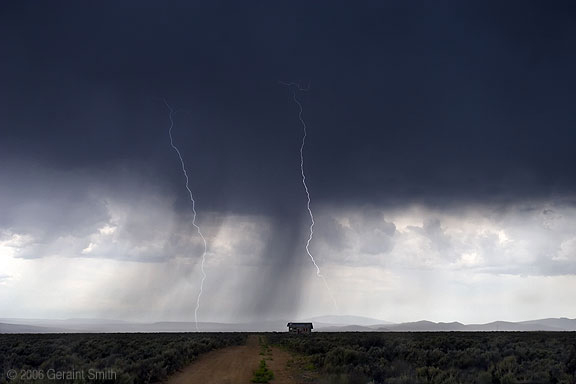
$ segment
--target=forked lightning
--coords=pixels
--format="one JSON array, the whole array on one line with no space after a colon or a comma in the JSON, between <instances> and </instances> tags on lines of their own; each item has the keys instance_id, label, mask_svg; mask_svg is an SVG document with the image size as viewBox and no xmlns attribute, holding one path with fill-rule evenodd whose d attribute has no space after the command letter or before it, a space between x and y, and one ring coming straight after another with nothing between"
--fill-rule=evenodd
<instances>
[{"instance_id":1,"label":"forked lightning","mask_svg":"<svg viewBox=\"0 0 576 384\"><path fill-rule=\"evenodd\" d=\"M302 183L307 197L307 209L310 217L309 236L306 243L306 251L316 269L316 273L319 278L321 278L330 296L336 310L338 306L334 297L323 274L321 273L320 269L309 248L315 231L313 231L315 223L314 216L311 207L311 199L308 187L306 181L306 175L304 169L304 148L306 143L307 133L307 125L303 117L303 108L301 103L296 96L296 91L308 91L310 85L304 89L299 83L289 82L281 82L279 83L289 88L292 94L292 97L299 110L298 117L303 129L303 135L300 148L300 167L302 179Z\"/></svg>"},{"instance_id":2,"label":"forked lightning","mask_svg":"<svg viewBox=\"0 0 576 384\"><path fill-rule=\"evenodd\" d=\"M207 276L204 268L207 250L207 242L199 226L196 222L197 217L196 204L193 194L189 186L189 179L183 158L178 148L174 143L172 132L174 126L174 122L173 118L174 110L164 98L163 101L169 111L170 126L169 131L170 144L178 156L185 179L185 187L188 192L190 200L192 203L192 209L193 215L192 224L201 238L203 243L203 252L201 262L201 270L202 276L194 314L196 331L199 331L198 322L198 310L199 312L201 298L203 291L204 282Z\"/></svg>"}]
</instances>

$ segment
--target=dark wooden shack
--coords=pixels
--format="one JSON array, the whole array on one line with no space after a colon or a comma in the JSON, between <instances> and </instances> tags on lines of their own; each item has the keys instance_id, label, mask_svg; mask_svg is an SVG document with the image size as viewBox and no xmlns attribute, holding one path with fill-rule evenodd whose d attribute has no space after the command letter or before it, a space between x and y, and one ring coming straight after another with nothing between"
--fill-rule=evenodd
<instances>
[{"instance_id":1,"label":"dark wooden shack","mask_svg":"<svg viewBox=\"0 0 576 384\"><path fill-rule=\"evenodd\" d=\"M305 334L311 333L311 332L313 328L313 324L311 323L301 323L291 322L287 324L288 329L290 333Z\"/></svg>"}]
</instances>

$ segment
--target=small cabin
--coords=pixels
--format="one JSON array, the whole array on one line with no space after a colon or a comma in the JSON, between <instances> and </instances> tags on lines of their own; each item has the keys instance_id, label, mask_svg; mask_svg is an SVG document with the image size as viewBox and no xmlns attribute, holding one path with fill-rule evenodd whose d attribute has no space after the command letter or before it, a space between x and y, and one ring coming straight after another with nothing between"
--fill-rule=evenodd
<instances>
[{"instance_id":1,"label":"small cabin","mask_svg":"<svg viewBox=\"0 0 576 384\"><path fill-rule=\"evenodd\" d=\"M313 324L311 323L299 323L291 322L287 324L288 329L290 333L303 334L309 334L313 328Z\"/></svg>"}]
</instances>

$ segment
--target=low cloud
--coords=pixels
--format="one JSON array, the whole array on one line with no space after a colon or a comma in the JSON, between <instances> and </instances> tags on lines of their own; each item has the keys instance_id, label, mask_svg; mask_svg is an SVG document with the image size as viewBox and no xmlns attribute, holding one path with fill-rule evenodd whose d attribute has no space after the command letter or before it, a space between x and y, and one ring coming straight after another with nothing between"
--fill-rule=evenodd
<instances>
[{"instance_id":1,"label":"low cloud","mask_svg":"<svg viewBox=\"0 0 576 384\"><path fill-rule=\"evenodd\" d=\"M0 305L5 306L16 301L23 304L10 308L12 315L93 316L183 320L192 318L199 286L199 268L203 246L192 223L192 213L189 204L178 201L180 189L171 191L138 174L109 173L103 182L103 176L43 169L28 173L18 183L0 186L3 198L0 202ZM523 278L530 278L550 290L561 289L576 277L576 205L569 203L535 201L503 205L457 205L439 208L413 205L353 207L317 205L311 250L342 308L357 313L377 300L401 307L406 316L419 316L410 308L418 306L433 313L432 303L445 310L465 306L463 296L477 295L477 305L485 305L499 297L497 290L500 283L520 297L524 290L544 301ZM294 210L291 202L273 212L242 213L230 211L200 210L197 218L208 241L207 276L201 319L230 321L287 317L327 313L332 310L331 301L304 249L310 222L305 210ZM60 304L56 298L65 295L71 304ZM444 303L436 301L436 295L453 298ZM38 308L38 313L28 313L26 308ZM556 308L560 308L564 299L558 298ZM554 284L544 281L551 275ZM449 320L460 319L456 313Z\"/></svg>"},{"instance_id":2,"label":"low cloud","mask_svg":"<svg viewBox=\"0 0 576 384\"><path fill-rule=\"evenodd\" d=\"M344 212L337 212L327 209L320 214L319 222L345 223L330 235L318 231L314 250L319 254L327 254L331 263L353 265L379 265L394 269L400 268L417 269L468 269L497 274L542 275L576 274L576 207L571 204L556 204L548 202L533 202L507 206L505 210L500 207L491 206L455 207L450 209L440 210L419 206L393 210L372 209L348 210ZM334 239L344 246L340 249L329 247Z\"/></svg>"}]
</instances>

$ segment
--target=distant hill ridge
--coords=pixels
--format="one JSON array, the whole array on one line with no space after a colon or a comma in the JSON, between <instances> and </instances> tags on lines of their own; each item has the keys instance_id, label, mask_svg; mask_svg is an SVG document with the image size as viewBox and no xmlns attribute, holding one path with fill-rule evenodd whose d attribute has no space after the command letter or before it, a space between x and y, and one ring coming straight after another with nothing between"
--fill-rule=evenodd
<instances>
[{"instance_id":1,"label":"distant hill ridge","mask_svg":"<svg viewBox=\"0 0 576 384\"><path fill-rule=\"evenodd\" d=\"M564 318L549 318L517 322L497 321L484 324L465 324L458 322L435 322L423 320L396 324L377 319L357 316L319 316L302 320L314 322L314 332L431 332L488 331L576 331L576 319ZM141 323L103 319L68 319L64 320L0 318L0 333L91 333L98 332L107 333L130 332L194 332L197 328L194 322L164 322ZM198 324L201 331L210 332L261 332L286 331L287 320L276 320L247 323L226 323L204 322Z\"/></svg>"}]
</instances>

